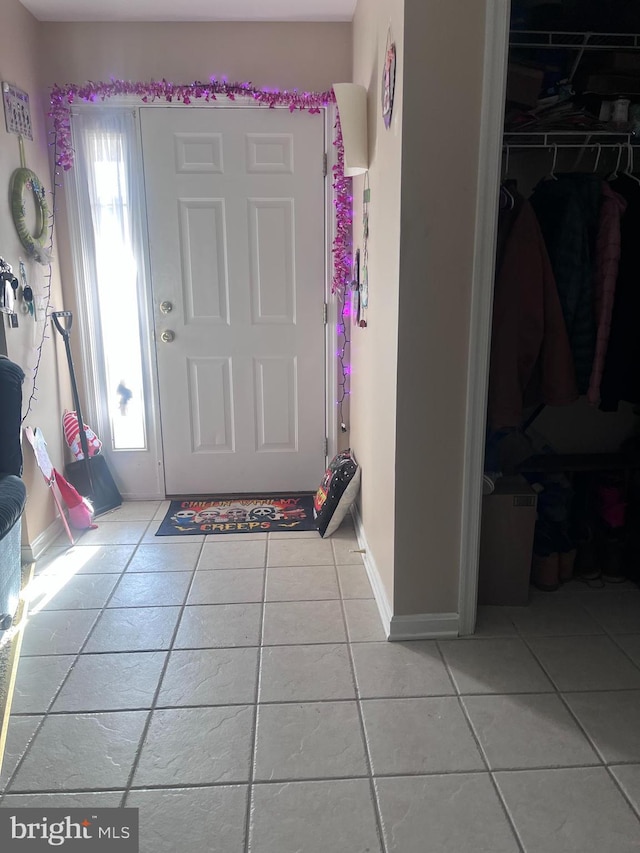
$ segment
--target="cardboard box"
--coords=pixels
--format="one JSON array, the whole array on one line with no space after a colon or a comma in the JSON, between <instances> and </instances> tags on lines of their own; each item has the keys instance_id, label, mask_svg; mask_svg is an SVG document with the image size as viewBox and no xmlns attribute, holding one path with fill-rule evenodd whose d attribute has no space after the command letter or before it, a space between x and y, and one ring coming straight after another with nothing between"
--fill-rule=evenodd
<instances>
[{"instance_id":1,"label":"cardboard box","mask_svg":"<svg viewBox=\"0 0 640 853\"><path fill-rule=\"evenodd\" d=\"M634 76L602 73L588 76L586 91L606 96L623 95L633 96L640 95L640 76Z\"/></svg>"},{"instance_id":2,"label":"cardboard box","mask_svg":"<svg viewBox=\"0 0 640 853\"><path fill-rule=\"evenodd\" d=\"M494 492L483 497L479 572L478 603L486 605L524 605L528 602L533 541L536 518L537 496L522 476L499 478Z\"/></svg>"},{"instance_id":3,"label":"cardboard box","mask_svg":"<svg viewBox=\"0 0 640 853\"><path fill-rule=\"evenodd\" d=\"M544 72L538 68L510 62L508 69L506 101L516 103L526 107L535 107L538 102L544 79Z\"/></svg>"},{"instance_id":4,"label":"cardboard box","mask_svg":"<svg viewBox=\"0 0 640 853\"><path fill-rule=\"evenodd\" d=\"M640 74L640 57L636 51L624 52L603 52L601 58L602 66L614 71L625 72L629 72L632 74Z\"/></svg>"}]
</instances>

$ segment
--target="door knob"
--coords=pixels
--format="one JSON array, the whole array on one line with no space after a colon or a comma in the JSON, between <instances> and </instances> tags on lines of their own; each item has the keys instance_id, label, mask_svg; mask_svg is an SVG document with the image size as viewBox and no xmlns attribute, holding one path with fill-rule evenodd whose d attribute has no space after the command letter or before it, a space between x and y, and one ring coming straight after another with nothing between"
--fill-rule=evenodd
<instances>
[{"instance_id":1,"label":"door knob","mask_svg":"<svg viewBox=\"0 0 640 853\"><path fill-rule=\"evenodd\" d=\"M169 301L162 301L159 306L161 313L165 314L169 314L173 309L173 304Z\"/></svg>"},{"instance_id":2,"label":"door knob","mask_svg":"<svg viewBox=\"0 0 640 853\"><path fill-rule=\"evenodd\" d=\"M163 330L160 336L161 340L165 343L170 343L174 341L175 337L175 333L171 330Z\"/></svg>"}]
</instances>

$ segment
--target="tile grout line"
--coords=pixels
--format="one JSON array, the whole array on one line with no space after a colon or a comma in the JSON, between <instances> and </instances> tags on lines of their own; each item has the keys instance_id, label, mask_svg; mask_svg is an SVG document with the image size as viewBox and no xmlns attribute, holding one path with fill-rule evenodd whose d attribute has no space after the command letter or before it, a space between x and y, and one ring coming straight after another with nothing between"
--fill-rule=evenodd
<instances>
[{"instance_id":1,"label":"tile grout line","mask_svg":"<svg viewBox=\"0 0 640 853\"><path fill-rule=\"evenodd\" d=\"M111 654L115 655L122 654L153 652L166 652L167 648L146 648L148 649L100 651L83 652L83 654L93 656ZM188 650L193 651L211 649L258 648L257 643L247 645L195 646L181 647L177 650L184 651ZM270 648L284 647L296 645L308 646L315 645L336 645L335 641L325 640L310 642L291 642L269 643L264 646ZM76 653L66 654L32 655L23 656L26 658L55 657L75 657ZM354 645L366 645L385 641L380 639L354 641ZM285 604L297 604L297 601L288 601L286 602L265 602L268 604L272 603ZM262 602L244 602L248 605L253 604L260 605ZM219 605L225 607L236 606L233 604ZM207 606L205 605L186 605L190 607ZM182 605L172 605L173 608L180 608ZM346 643L337 643L342 646ZM237 605L242 606L242 601ZM339 603L337 598L334 602ZM96 608L100 614L103 613ZM355 599L346 599L350 601Z\"/></svg>"},{"instance_id":2,"label":"tile grout line","mask_svg":"<svg viewBox=\"0 0 640 853\"><path fill-rule=\"evenodd\" d=\"M599 748L596 743L569 704L564 695L557 686L550 674L529 644L525 639L525 644L535 659L542 668L556 690L556 694L563 705L601 762L600 767L603 767L614 786L621 794L624 800L636 819L640 821L640 810L636 808L631 799L626 793L616 777L613 773L604 755ZM558 769L572 769L570 768L555 768Z\"/></svg>"},{"instance_id":3,"label":"tile grout line","mask_svg":"<svg viewBox=\"0 0 640 853\"><path fill-rule=\"evenodd\" d=\"M461 637L446 638L452 640L466 642L472 642L476 641L481 642L500 640L504 640L523 639L527 638L534 639L563 639L568 638L581 639L589 637L603 637L607 635L603 629L597 632L567 633L542 633L538 634L524 633L503 634L469 635ZM635 636L640 634L640 630L626 634L622 634L619 636Z\"/></svg>"},{"instance_id":4,"label":"tile grout line","mask_svg":"<svg viewBox=\"0 0 640 853\"><path fill-rule=\"evenodd\" d=\"M522 640L527 649L552 685L554 692L578 727L590 746L594 751L601 763L600 766L606 766L606 762L599 749L565 699L563 693L560 689L556 681L536 653L524 636ZM592 691L583 691L587 693Z\"/></svg>"},{"instance_id":5,"label":"tile grout line","mask_svg":"<svg viewBox=\"0 0 640 853\"><path fill-rule=\"evenodd\" d=\"M128 568L141 546L151 544L182 544L180 543L157 543L144 541L150 528L157 522L157 509L151 518L137 520L127 519L122 524L147 522L136 543L105 543L99 546L106 548L130 544L134 546L122 569L118 572L98 573L86 573L87 575L98 574L116 575L118 579L101 608L73 608L74 613L84 610L95 610L97 614L78 652L69 655L73 660L65 676L54 693L38 725L8 779L4 789L0 794L0 804L6 794L10 793L15 777L24 763L38 734L49 716L59 716L76 713L113 713L130 711L133 709L112 709L104 711L68 712L51 713L51 709L63 689L95 630L97 625L105 612L117 608L108 608L108 604L112 599L121 583L124 576L130 574L155 574L155 572L135 573L127 573ZM165 654L165 661L160 677L154 702L161 687L175 639L199 564L208 537L204 536L199 544L199 549L195 567L191 572L190 583L182 605L171 605L180 607L180 612L169 649L149 650L122 650L99 652L87 654L118 654L154 652L161 652ZM148 719L143 732L143 738L139 747L135 763L136 767L139 759L139 754L154 708L149 709ZM24 657L57 657L62 655L30 655ZM65 553L69 549L53 545L52 547ZM24 713L16 716L40 716L40 714L28 714ZM266 549L270 538L268 534L264 539ZM113 523L120 520L114 518L104 523Z\"/></svg>"},{"instance_id":6,"label":"tile grout line","mask_svg":"<svg viewBox=\"0 0 640 853\"><path fill-rule=\"evenodd\" d=\"M618 790L636 818L636 819L640 821L640 807L636 806L630 796L628 796L624 788L613 772L610 766L606 763L605 768L616 789ZM625 766L624 763L618 766Z\"/></svg>"},{"instance_id":7,"label":"tile grout line","mask_svg":"<svg viewBox=\"0 0 640 853\"><path fill-rule=\"evenodd\" d=\"M262 670L262 658L264 645L263 641L263 632L262 630L264 622L264 614L266 607L266 588L264 584L266 583L266 568L265 571L265 577L263 581L263 598L261 612L262 610L262 622L260 632L260 637L258 649L259 659L257 674L257 684L259 688ZM196 563L196 568L192 570L192 576L191 576L189 589L187 593L187 597L183 602L181 609L179 620L181 620L186 606L187 606L188 596L192 587L194 579L198 570L198 566ZM149 786L134 786L131 784L122 796L125 800L129 790L144 790L144 788L155 788L162 789L168 787L167 785ZM75 666L77 661L80 656L81 652L75 654L75 659L63 682L60 686L54 697L55 700L67 679L71 670ZM422 775L426 776L433 775L452 775L450 774L443 774L378 774L382 777L391 776L391 778L397 777L401 777L405 775L418 776ZM526 639L526 635L518 634L518 635L525 645L533 655L534 657L542 667L542 670L546 673L545 667L541 665L537 657L530 647ZM172 787L185 788L214 787L218 787L214 782L210 785L202 784L171 786ZM100 610L100 612L90 631L88 636L85 640L85 644L93 632L95 626L107 608L106 609L106 603ZM464 704L463 699L468 695L488 695L486 694L464 694L464 698L458 691L456 695L457 695L459 703L464 709ZM120 584L122 579L126 573L126 568L120 572L120 576L112 592L112 596ZM555 693L562 699L562 695L559 689L550 677L551 684ZM368 777L353 776L347 777L341 777L344 778L370 778L371 782L375 782L371 771ZM253 760L255 761L255 745L256 747L255 737L256 733L255 728L255 717L254 720L254 743L252 753ZM45 713L45 716L53 716L57 713L50 710L53 703L50 703L49 708ZM168 650L159 650L166 653L165 670L166 668L166 661L168 661L169 657L172 652L172 648ZM277 648L289 645L323 645L321 644L314 644L309 643L305 644L278 644ZM627 802L627 798L614 776L613 779L614 783L620 790ZM344 600L342 596L339 600L341 600L342 606L343 621L345 621L345 617ZM355 682L355 671L353 659L351 659L352 676ZM470 721L470 718L465 714L468 723L471 727L472 731L475 737L475 732L473 729L473 725ZM164 669L162 674L161 674L158 686L158 690L160 689L162 681L164 677ZM356 692L356 699L359 709L362 701L358 696L358 693ZM533 769L533 768L512 768L515 770L519 770L523 772ZM201 555L206 541L206 538L200 545L200 555ZM348 639L347 644L349 648L350 659L351 657L351 649L352 643ZM138 757L142 749L142 745L144 742L144 736L138 749ZM253 780L251 786L263 784L263 782ZM248 812L250 808L251 796L249 791L249 795L247 804ZM606 629L603 629L604 634L599 634L596 636L604 636L602 635L610 636ZM496 783L493 777L493 771L489 770L489 772L495 787ZM563 768L555 768L534 768L536 769L547 769L551 770L564 769ZM259 693L256 693L256 713L259 697ZM286 780L286 779L281 782L302 781L308 781L306 780ZM31 744L39 730L39 726L30 742ZM491 695L523 695L521 694L488 694ZM378 697L381 698L413 698L411 697ZM134 550L134 554L137 550L137 547L141 544L147 544L140 541ZM629 764L636 763L638 762L616 762L622 764ZM373 786L374 798L374 808L375 806L375 786ZM576 722L582 731L582 726L580 726L579 722L576 718ZM593 747L591 740L587 737L587 741ZM594 692L592 691L570 691L573 692ZM114 790L121 791L120 787L113 789L108 790ZM267 538L267 543L266 547L267 553L269 547ZM571 716L575 718L570 709L568 709ZM479 745L482 755L484 755L481 745ZM26 793L45 793L43 792L23 792ZM367 748L366 739L366 733L365 736L365 748ZM94 711L86 713L99 713L101 712ZM531 693L538 693L541 691L531 691ZM158 708L157 701L156 703L154 710ZM244 783L238 782L237 785L244 785ZM587 767L591 767L595 765L583 765ZM267 704L282 704L280 703L264 703ZM341 701L339 700L324 700L327 701ZM614 692L612 691L599 691L602 692ZM178 707L190 707L188 706L175 706ZM121 710L133 710L131 709L118 709ZM223 784L227 785L231 783L226 782ZM498 794L501 800L502 799L498 790ZM111 600L111 595L107 600L107 601ZM596 756L600 755L596 750ZM129 561L133 558L133 554L132 554ZM273 780L264 780L264 782L271 781ZM443 652L440 649L441 657ZM248 845L248 832L247 835L247 843ZM339 576L338 578L338 583L340 584ZM361 716L361 726L363 722ZM585 635L576 635L580 637ZM201 706L205 708L210 706ZM16 794L19 792L10 792ZM89 789L92 790L100 790L98 789ZM566 768L570 770L574 768ZM484 771L476 771L480 773ZM54 793L61 793L59 792L51 792ZM633 814L636 814L635 809ZM356 685L356 690L357 692L357 683ZM153 519L150 523L153 523ZM564 634L559 636L565 636ZM482 639L481 637L476 639ZM419 696L414 698L420 698ZM348 699L343 701L349 701ZM110 710L116 710L115 708ZM21 716L27 716L25 714ZM600 766L599 764L594 766ZM17 766L15 772L17 772ZM503 770L508 768L502 768ZM472 772L471 770L466 772ZM326 777L322 777L326 780ZM630 690L634 688L629 688ZM43 720L40 725L42 725ZM341 586L340 588L342 592ZM533 638L531 638L532 642Z\"/></svg>"},{"instance_id":8,"label":"tile grout line","mask_svg":"<svg viewBox=\"0 0 640 853\"><path fill-rule=\"evenodd\" d=\"M85 655L95 655L154 652L166 652L168 649L156 648L145 648L147 649L81 652ZM336 645L335 641L316 640L312 642L272 642L264 645L268 647L282 647L294 645ZM566 693L621 692L640 690L640 686L630 688L609 688L570 690L562 691ZM218 646L190 646L180 650L193 650L239 648L257 648L256 643L246 645ZM21 659L56 657L76 657L76 652L61 653L21 655ZM555 688L551 690L518 690L496 695L526 695L544 692L555 692ZM356 640L349 641L355 646L386 642L384 638ZM223 607L246 604L259 604L262 602L232 602L227 604L215 605L186 605L192 607L218 606ZM466 692L462 695L495 695L486 692ZM282 602L267 602L267 603L290 604L301 603L297 600L290 600ZM355 601L373 601L373 599L343 599L344 602ZM513 637L495 637L490 640L517 639L522 639ZM436 638L425 640L413 640L407 642L435 642ZM103 611L99 608L85 608L86 611L96 610L101 616ZM174 604L166 607L179 608L181 604ZM312 600L305 603L313 603L322 600ZM468 643L473 641L464 639L460 641ZM121 608L123 609L146 609L144 608ZM120 608L109 608L110 612ZM479 642L484 642L485 638L479 638ZM331 601L340 602L339 598Z\"/></svg>"},{"instance_id":9,"label":"tile grout line","mask_svg":"<svg viewBox=\"0 0 640 853\"><path fill-rule=\"evenodd\" d=\"M24 763L36 739L48 717L49 712L69 678L83 650L86 646L108 604L115 592L132 559L137 552L143 538L154 519L151 518L140 537L138 544L134 543L134 548L119 575L118 580L101 608L96 608L98 613L78 651L75 655L68 671L55 692L42 718L9 777L3 791L0 795L0 805L13 785L14 779ZM111 547L107 545L98 547ZM75 547L75 544L69 547Z\"/></svg>"},{"instance_id":10,"label":"tile grout line","mask_svg":"<svg viewBox=\"0 0 640 853\"><path fill-rule=\"evenodd\" d=\"M540 639L564 639L565 635L557 636L553 638L549 637L529 636L521 636L524 643L542 669L554 688L554 691L560 694L607 693L619 693L633 691L640 691L640 682L638 685L629 687L613 687L569 689L561 688L556 681L547 667L532 646L530 642ZM640 665L636 664L632 659L614 640L613 636L606 634L592 635L568 636L566 638L576 639L581 638L596 638L609 639L613 642L616 649L622 652L624 657L633 665L634 669L640 670Z\"/></svg>"},{"instance_id":11,"label":"tile grout line","mask_svg":"<svg viewBox=\"0 0 640 853\"><path fill-rule=\"evenodd\" d=\"M373 776L373 782L377 779L425 779L462 776L476 776L485 777L494 773L526 773L543 771L580 770L603 769L596 765L583 764L567 767L506 768L488 772L486 768L470 770L459 770L426 772L378 773ZM131 786L130 792L153 790L211 789L233 787L247 787L247 780L224 780L217 782L198 782L177 784L151 783ZM286 777L261 780L256 779L253 783L253 787L265 787L275 784L281 785L303 783L349 781L370 781L371 777L365 773L346 776L315 776L290 778ZM36 796L50 794L62 795L88 793L115 792L123 792L122 786L102 786L93 788L30 790L16 790L7 795L8 797L30 795ZM636 766L636 763L619 765L622 766Z\"/></svg>"},{"instance_id":12,"label":"tile grout line","mask_svg":"<svg viewBox=\"0 0 640 853\"><path fill-rule=\"evenodd\" d=\"M200 547L183 603L181 606L166 654L165 659L151 703L139 740L138 745L128 777L124 787L124 791L121 805L124 807L128 797L144 746L161 689L184 613L193 584L204 547L204 540Z\"/></svg>"},{"instance_id":13,"label":"tile grout line","mask_svg":"<svg viewBox=\"0 0 640 853\"><path fill-rule=\"evenodd\" d=\"M603 634L609 638L624 654L636 668L640 670L640 664L636 663L628 654L625 649L620 646L616 639L616 635L606 627L603 619L594 614L589 611L583 602L579 602L574 602L586 613L588 617L594 621L600 628ZM609 591L614 595L618 595L622 590L613 589ZM625 634L623 633L618 636L628 636L638 632L632 632ZM640 590L637 589L630 592L634 593L640 592Z\"/></svg>"},{"instance_id":14,"label":"tile grout line","mask_svg":"<svg viewBox=\"0 0 640 853\"><path fill-rule=\"evenodd\" d=\"M604 624L600 623L605 634L615 646L633 665L636 669L640 670L640 662L635 661L619 641L619 638L625 636L634 636L634 634L615 634L608 629Z\"/></svg>"},{"instance_id":15,"label":"tile grout line","mask_svg":"<svg viewBox=\"0 0 640 853\"><path fill-rule=\"evenodd\" d=\"M477 735L465 705L457 683L451 671L439 641L435 641L435 644L448 676L454 688L457 701L472 737L479 751L480 756L493 788L508 824L511 829L517 845L521 853L526 853L524 842L520 837L515 822L512 817L498 785L485 750Z\"/></svg>"},{"instance_id":16,"label":"tile grout line","mask_svg":"<svg viewBox=\"0 0 640 853\"><path fill-rule=\"evenodd\" d=\"M583 616L586 616L588 620L592 621L600 630L597 634L592 631L580 632L573 634L564 634L536 635L536 638L540 637L551 636L559 637L568 636L599 636L604 630L598 621L586 609L583 604L576 601L565 601L564 604L570 604L580 610ZM560 602L561 604L563 600L544 598L554 593L540 593L532 597L530 596L528 603L524 608L531 607L531 603L535 600ZM517 636L523 639L527 636L532 636L531 634L527 634L526 630L519 628L517 623L510 614L508 617L514 626L516 631Z\"/></svg>"},{"instance_id":17,"label":"tile grout line","mask_svg":"<svg viewBox=\"0 0 640 853\"><path fill-rule=\"evenodd\" d=\"M263 638L266 605L267 583L267 573L269 561L269 551L270 537L267 535L263 560L264 564L264 569L262 589L262 599L258 632L258 642L257 669L254 696L254 712L250 743L249 768L249 776L247 785L246 808L244 830L244 853L249 853L251 825L251 814L255 781L255 775L257 755L257 739L258 711L262 674Z\"/></svg>"},{"instance_id":18,"label":"tile grout line","mask_svg":"<svg viewBox=\"0 0 640 853\"><path fill-rule=\"evenodd\" d=\"M364 718L364 713L358 685L354 660L353 656L344 603L344 599L341 594L340 602L343 624L347 641L347 651L355 697L355 701L359 722L361 739L364 747L364 752L368 775L370 800L373 807L377 835L382 853L387 853L387 847L383 827L382 814L374 779L373 766ZM335 551L332 544L332 552L334 556L334 568L339 590L342 594L342 588L337 567Z\"/></svg>"},{"instance_id":19,"label":"tile grout line","mask_svg":"<svg viewBox=\"0 0 640 853\"><path fill-rule=\"evenodd\" d=\"M140 605L133 604L129 605L118 605L108 608L104 608L109 610L168 609L181 606L180 604L150 604ZM202 602L193 603L187 606L194 607L209 607L226 606L236 604L260 604L262 599L245 600ZM334 597L310 598L269 599L268 603L295 603L304 602L311 603L323 601L340 601L340 596ZM67 611L71 608L60 608L58 609L44 609L38 612L49 613L61 613ZM102 613L103 608L77 607L72 610L76 612L98 610ZM357 597L350 597L343 600L354 601L373 601L373 598ZM238 569L238 571L264 571L260 569ZM189 575L189 571L174 572L183 576ZM27 655L24 657L40 657L45 655ZM143 574L158 576L153 573L148 572ZM130 578L135 573L127 573ZM171 574L166 572L161 574Z\"/></svg>"},{"instance_id":20,"label":"tile grout line","mask_svg":"<svg viewBox=\"0 0 640 853\"><path fill-rule=\"evenodd\" d=\"M101 714L123 712L140 712L149 710L150 704L141 706L92 708L41 712L35 711L27 711L10 715L17 718L25 718L39 716L45 713L52 717L79 714ZM407 702L422 699L443 699L456 698L456 693L417 693L403 696L390 695L368 696L362 698L363 702L377 702L391 700L402 702ZM214 703L173 704L156 704L155 710L176 710L233 707L247 707L247 702L212 702ZM328 699L307 699L299 700L283 699L261 701L257 704L268 706L277 705L322 704L346 704L354 701L354 698L337 697ZM554 696L554 691L544 693L538 691L529 693L470 693L460 694L462 699L473 698L518 698L530 696ZM168 654L168 649L151 652L127 652L121 654ZM638 763L638 760L615 761L614 764L623 763ZM540 765L535 769L553 769L553 766ZM172 653L195 650L172 649ZM598 691L601 692L630 692L639 693L640 691ZM257 649L260 647L240 647L246 649ZM208 648L194 651L209 651ZM282 647L263 647L267 648L284 648Z\"/></svg>"},{"instance_id":21,"label":"tile grout line","mask_svg":"<svg viewBox=\"0 0 640 853\"><path fill-rule=\"evenodd\" d=\"M556 681L530 644L529 640L539 638L528 636L524 634L519 634L520 638L551 683L555 694L573 720L600 762L599 764L585 766L603 767L616 788L620 792L636 818L640 819L640 811L634 805L611 770L609 765L595 742L590 736L578 717L566 700L565 693L624 692L628 689L592 691L561 691ZM583 606L579 605L589 617L593 619L602 629L603 633L589 636L608 636L612 639L605 627L596 617L591 615ZM564 769L579 769L574 767L534 768L541 769L557 770Z\"/></svg>"}]
</instances>

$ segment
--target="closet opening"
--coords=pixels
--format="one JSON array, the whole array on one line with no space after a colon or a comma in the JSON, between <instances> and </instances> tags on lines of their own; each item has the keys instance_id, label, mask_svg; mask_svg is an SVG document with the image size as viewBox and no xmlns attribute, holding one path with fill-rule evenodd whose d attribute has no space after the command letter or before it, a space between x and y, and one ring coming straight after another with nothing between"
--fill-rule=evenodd
<instances>
[{"instance_id":1,"label":"closet opening","mask_svg":"<svg viewBox=\"0 0 640 853\"><path fill-rule=\"evenodd\" d=\"M499 192L493 297L487 315L491 320L477 583L477 605L524 606L536 596L557 594L561 590L636 590L640 580L640 9L622 0L606 4L568 0L552 3L521 1L511 5ZM471 624L461 596L461 627Z\"/></svg>"}]
</instances>

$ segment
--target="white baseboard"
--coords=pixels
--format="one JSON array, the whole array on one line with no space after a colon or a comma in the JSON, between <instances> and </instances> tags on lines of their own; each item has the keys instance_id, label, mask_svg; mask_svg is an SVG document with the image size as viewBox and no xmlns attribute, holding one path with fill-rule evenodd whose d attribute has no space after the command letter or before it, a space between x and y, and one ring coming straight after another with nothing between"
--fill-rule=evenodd
<instances>
[{"instance_id":1,"label":"white baseboard","mask_svg":"<svg viewBox=\"0 0 640 853\"><path fill-rule=\"evenodd\" d=\"M364 551L363 555L365 568L370 582L386 636L390 639L390 628L392 617L392 608L372 554L367 542L361 517L355 502L351 509L356 534L360 548Z\"/></svg>"},{"instance_id":2,"label":"white baseboard","mask_svg":"<svg viewBox=\"0 0 640 853\"><path fill-rule=\"evenodd\" d=\"M32 543L21 546L21 557L23 562L31 562L37 560L53 542L57 539L60 534L64 532L64 527L60 518L58 516L40 535L36 537Z\"/></svg>"},{"instance_id":3,"label":"white baseboard","mask_svg":"<svg viewBox=\"0 0 640 853\"><path fill-rule=\"evenodd\" d=\"M160 495L152 492L135 493L121 492L122 501L162 501L166 500L164 494Z\"/></svg>"},{"instance_id":4,"label":"white baseboard","mask_svg":"<svg viewBox=\"0 0 640 853\"><path fill-rule=\"evenodd\" d=\"M351 511L359 545L363 549L364 564L374 595L386 636L389 641L402 641L451 637L459 637L459 613L448 613L393 615L392 608L372 554L368 546L361 516L355 503Z\"/></svg>"},{"instance_id":5,"label":"white baseboard","mask_svg":"<svg viewBox=\"0 0 640 853\"><path fill-rule=\"evenodd\" d=\"M391 620L389 637L389 641L401 641L458 637L459 633L459 617L457 613L441 613L439 614L416 614L393 616Z\"/></svg>"}]
</instances>

